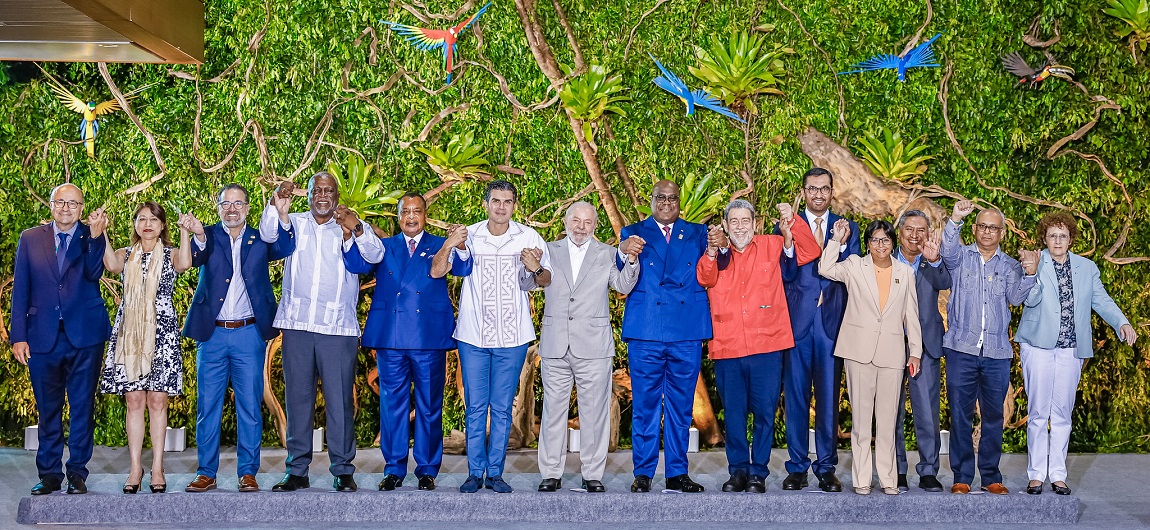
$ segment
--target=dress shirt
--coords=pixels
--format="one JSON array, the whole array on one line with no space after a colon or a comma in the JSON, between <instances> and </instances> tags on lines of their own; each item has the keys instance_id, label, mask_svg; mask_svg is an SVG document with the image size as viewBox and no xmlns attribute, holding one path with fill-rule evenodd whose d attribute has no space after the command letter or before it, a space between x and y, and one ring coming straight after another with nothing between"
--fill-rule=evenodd
<instances>
[{"instance_id":1,"label":"dress shirt","mask_svg":"<svg viewBox=\"0 0 1150 530\"><path fill-rule=\"evenodd\" d=\"M74 223L69 230L65 231L60 230L55 222L53 220L52 224L55 242L58 248L59 246L59 234L63 233L67 234L64 252L68 249L66 247L71 244L79 223ZM61 249L57 248L58 253Z\"/></svg>"},{"instance_id":2,"label":"dress shirt","mask_svg":"<svg viewBox=\"0 0 1150 530\"><path fill-rule=\"evenodd\" d=\"M566 237L572 270L573 282L578 280L580 270L587 253L591 237L581 245L575 244L571 237Z\"/></svg>"},{"instance_id":3,"label":"dress shirt","mask_svg":"<svg viewBox=\"0 0 1150 530\"><path fill-rule=\"evenodd\" d=\"M343 242L343 231L333 218L320 226L310 211L289 214L289 220L295 232L296 250L285 260L282 294L273 325L278 328L341 336L359 336L359 326L356 308L359 290L359 276L346 270L342 254L356 244L364 260L373 264L379 263L383 256L383 245L368 224L362 221L363 234ZM260 237L267 243L273 243L278 239L279 215L275 207L270 204L263 213L260 223Z\"/></svg>"},{"instance_id":4,"label":"dress shirt","mask_svg":"<svg viewBox=\"0 0 1150 530\"><path fill-rule=\"evenodd\" d=\"M896 259L908 265L917 273L920 264L922 259L922 254L917 254L914 260L908 260L903 253L901 247L899 247L895 254ZM942 259L941 258L935 262L927 262L928 265L937 268L942 265Z\"/></svg>"},{"instance_id":5,"label":"dress shirt","mask_svg":"<svg viewBox=\"0 0 1150 530\"><path fill-rule=\"evenodd\" d=\"M216 320L244 320L254 315L241 270L241 260L243 237L244 233L241 229L239 237L232 237L230 229L221 224L221 228L227 233L231 241L231 259L233 271L226 295ZM206 237L203 243L197 237L193 235L192 240L201 252L206 248Z\"/></svg>"},{"instance_id":6,"label":"dress shirt","mask_svg":"<svg viewBox=\"0 0 1150 530\"><path fill-rule=\"evenodd\" d=\"M821 227L824 233L824 237L833 235L832 226L828 225L830 209L824 211L822 215L816 215L808 209L804 209L808 219L807 224L813 236L817 224L815 219L821 219ZM839 250L840 254L847 250L847 245L842 243ZM833 237L830 239L825 239L826 244L833 242ZM818 241L819 246L822 247L824 243L823 241Z\"/></svg>"}]
</instances>

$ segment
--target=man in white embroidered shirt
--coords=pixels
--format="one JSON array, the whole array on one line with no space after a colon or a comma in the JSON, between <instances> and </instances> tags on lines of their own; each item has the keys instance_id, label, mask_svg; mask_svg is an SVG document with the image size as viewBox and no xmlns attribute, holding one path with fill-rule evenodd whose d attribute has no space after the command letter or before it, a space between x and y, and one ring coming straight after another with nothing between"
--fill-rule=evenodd
<instances>
[{"instance_id":1,"label":"man in white embroidered shirt","mask_svg":"<svg viewBox=\"0 0 1150 530\"><path fill-rule=\"evenodd\" d=\"M458 322L454 336L457 340L464 385L466 412L466 441L469 475L459 490L464 493L474 493L483 485L499 493L509 493L513 490L502 478L511 421L511 411L528 344L536 339L527 294L532 288L549 286L551 279L550 262L545 242L536 230L510 220L517 203L517 192L513 184L502 179L488 183L484 199L489 219L469 226L467 244L473 260L472 274L464 278L460 297ZM486 435L490 408L490 436Z\"/></svg>"},{"instance_id":2,"label":"man in white embroidered shirt","mask_svg":"<svg viewBox=\"0 0 1150 530\"><path fill-rule=\"evenodd\" d=\"M291 491L309 487L308 468L312 458L312 438L317 379L322 380L326 411L327 442L334 487L337 491L355 491L357 487L353 477L356 446L353 426L355 365L358 352L359 327L356 310L359 288L359 276L347 270L345 255L355 246L364 260L374 264L382 260L383 246L370 227L339 202L339 192L336 180L328 172L318 172L310 178L308 184L309 212L290 213L294 184L289 181L281 183L263 214L260 223L260 236L267 244L277 241L280 227L291 227L295 233L295 249L285 260L282 295L274 323L283 333L282 358L285 384L287 423L287 469L284 478L273 487L273 491Z\"/></svg>"}]
</instances>

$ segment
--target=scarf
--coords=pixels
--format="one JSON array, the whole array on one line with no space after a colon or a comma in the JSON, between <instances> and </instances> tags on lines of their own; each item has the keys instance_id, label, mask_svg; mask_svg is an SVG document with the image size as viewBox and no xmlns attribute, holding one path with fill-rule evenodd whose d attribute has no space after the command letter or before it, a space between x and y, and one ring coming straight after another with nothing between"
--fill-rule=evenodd
<instances>
[{"instance_id":1,"label":"scarf","mask_svg":"<svg viewBox=\"0 0 1150 530\"><path fill-rule=\"evenodd\" d=\"M158 242L150 253L146 272L143 265L144 250L139 243L133 246L130 257L125 266L123 277L124 294L122 304L122 317L118 335L114 360L116 364L123 366L127 382L132 383L148 377L151 372L156 344L157 325L155 304L164 261L164 245Z\"/></svg>"}]
</instances>

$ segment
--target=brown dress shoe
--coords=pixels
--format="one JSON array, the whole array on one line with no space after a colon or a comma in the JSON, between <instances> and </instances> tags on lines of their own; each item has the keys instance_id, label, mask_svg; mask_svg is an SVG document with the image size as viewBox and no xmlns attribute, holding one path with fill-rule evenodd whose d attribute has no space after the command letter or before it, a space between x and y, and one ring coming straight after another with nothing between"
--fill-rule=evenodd
<instances>
[{"instance_id":1,"label":"brown dress shoe","mask_svg":"<svg viewBox=\"0 0 1150 530\"><path fill-rule=\"evenodd\" d=\"M186 492L197 493L216 489L217 485L215 478L208 477L204 475L198 475L185 489Z\"/></svg>"},{"instance_id":2,"label":"brown dress shoe","mask_svg":"<svg viewBox=\"0 0 1150 530\"><path fill-rule=\"evenodd\" d=\"M969 484L961 483L955 483L951 489L951 494L966 494L970 493L970 488Z\"/></svg>"},{"instance_id":3,"label":"brown dress shoe","mask_svg":"<svg viewBox=\"0 0 1150 530\"><path fill-rule=\"evenodd\" d=\"M258 482L254 476L250 474L246 474L239 478L239 486L238 488L240 492L258 492L259 490Z\"/></svg>"},{"instance_id":4,"label":"brown dress shoe","mask_svg":"<svg viewBox=\"0 0 1150 530\"><path fill-rule=\"evenodd\" d=\"M1001 483L993 483L993 484L982 486L981 489L983 491L998 495L1005 495L1009 494L1009 490Z\"/></svg>"}]
</instances>

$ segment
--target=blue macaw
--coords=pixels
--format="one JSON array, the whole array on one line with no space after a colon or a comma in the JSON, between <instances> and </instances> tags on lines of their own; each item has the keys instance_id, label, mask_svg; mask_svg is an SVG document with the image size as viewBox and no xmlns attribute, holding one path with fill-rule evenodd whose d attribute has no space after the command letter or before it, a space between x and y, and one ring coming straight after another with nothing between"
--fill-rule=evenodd
<instances>
[{"instance_id":1,"label":"blue macaw","mask_svg":"<svg viewBox=\"0 0 1150 530\"><path fill-rule=\"evenodd\" d=\"M451 83L454 66L454 58L457 39L491 6L490 1L473 15L455 26L444 30L437 29L433 30L389 21L380 21L394 31L405 36L408 41L419 49L425 51L439 48L443 49L444 57L444 65L447 75L445 84Z\"/></svg>"},{"instance_id":2,"label":"blue macaw","mask_svg":"<svg viewBox=\"0 0 1150 530\"><path fill-rule=\"evenodd\" d=\"M930 45L942 35L939 33L929 40L917 46L901 57L891 54L880 54L869 59L852 66L855 70L841 72L837 75L845 75L874 70L893 69L897 71L897 80L903 83L906 79L906 73L909 68L939 67L934 53Z\"/></svg>"},{"instance_id":3,"label":"blue macaw","mask_svg":"<svg viewBox=\"0 0 1150 530\"><path fill-rule=\"evenodd\" d=\"M663 74L653 80L654 84L679 98L686 106L687 110L686 115L693 115L696 107L703 107L721 114L742 123L747 123L727 107L724 107L718 99L703 89L691 91L683 81L673 73L669 71L652 55L648 54Z\"/></svg>"}]
</instances>

